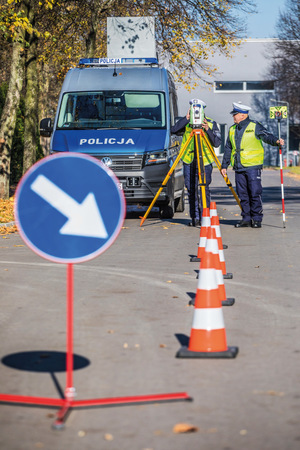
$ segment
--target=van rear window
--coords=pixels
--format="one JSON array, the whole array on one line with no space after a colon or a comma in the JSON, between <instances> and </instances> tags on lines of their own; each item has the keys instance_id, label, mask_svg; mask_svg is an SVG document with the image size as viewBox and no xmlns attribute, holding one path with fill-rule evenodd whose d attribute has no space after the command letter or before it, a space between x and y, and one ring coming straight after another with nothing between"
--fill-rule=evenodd
<instances>
[{"instance_id":1,"label":"van rear window","mask_svg":"<svg viewBox=\"0 0 300 450\"><path fill-rule=\"evenodd\" d=\"M106 91L94 92L75 92L65 93L62 99L58 120L57 129L97 129L106 128L130 129L134 128L145 129L162 129L166 128L166 110L164 93L160 92L124 91Z\"/></svg>"}]
</instances>

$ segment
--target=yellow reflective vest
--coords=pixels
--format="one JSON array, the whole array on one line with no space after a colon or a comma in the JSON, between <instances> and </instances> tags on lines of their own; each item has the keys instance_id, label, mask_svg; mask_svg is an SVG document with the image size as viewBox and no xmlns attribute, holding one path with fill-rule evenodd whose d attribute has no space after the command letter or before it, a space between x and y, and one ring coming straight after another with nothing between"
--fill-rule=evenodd
<instances>
[{"instance_id":1,"label":"yellow reflective vest","mask_svg":"<svg viewBox=\"0 0 300 450\"><path fill-rule=\"evenodd\" d=\"M234 166L236 158L238 152L240 156L240 162L242 166L247 167L263 165L264 159L264 150L263 146L262 141L255 136L255 132L256 122L250 122L246 128L244 132L241 140L240 149L236 149L235 137L235 133L236 125L231 126L229 132L229 137L231 144L232 148L231 159L231 165Z\"/></svg>"},{"instance_id":2,"label":"yellow reflective vest","mask_svg":"<svg viewBox=\"0 0 300 450\"><path fill-rule=\"evenodd\" d=\"M194 159L194 139L191 139L191 140L183 154L181 158L185 164L191 164ZM214 160L208 147L203 138L202 141L203 159L204 165L208 165L212 163L213 163ZM181 149L182 149L189 137L191 132L192 132L193 128L188 125L187 125L185 129L185 133L184 133L181 145ZM207 117L206 118L210 129L214 128L213 127L213 120Z\"/></svg>"}]
</instances>

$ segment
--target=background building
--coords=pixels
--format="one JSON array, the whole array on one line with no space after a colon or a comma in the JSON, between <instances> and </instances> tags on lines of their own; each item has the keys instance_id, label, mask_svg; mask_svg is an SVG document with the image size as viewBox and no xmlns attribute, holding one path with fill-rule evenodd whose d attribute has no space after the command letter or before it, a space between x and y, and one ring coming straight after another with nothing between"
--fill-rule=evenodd
<instances>
[{"instance_id":1,"label":"background building","mask_svg":"<svg viewBox=\"0 0 300 450\"><path fill-rule=\"evenodd\" d=\"M202 83L195 89L190 92L182 85L177 86L178 91L180 115L185 115L189 106L189 100L193 98L200 98L207 103L206 114L218 123L222 134L222 144L219 149L220 155L224 150L224 146L229 128L233 123L231 114L232 102L241 102L251 107L250 118L258 120L272 132L278 136L278 121L269 118L269 107L278 105L283 106L287 103L276 101L276 82L268 74L269 59L275 39L246 39L240 46L236 48L231 58L227 58L222 55L215 54L208 62L214 64L218 69L211 79L212 85ZM278 165L278 149L265 144L265 165ZM280 124L281 137L285 139L287 144L283 150L285 160L289 142L287 130L289 125L288 119L283 119ZM289 159L294 160L293 148L289 148ZM295 151L299 144L295 143ZM194 80L190 80L193 85Z\"/></svg>"}]
</instances>

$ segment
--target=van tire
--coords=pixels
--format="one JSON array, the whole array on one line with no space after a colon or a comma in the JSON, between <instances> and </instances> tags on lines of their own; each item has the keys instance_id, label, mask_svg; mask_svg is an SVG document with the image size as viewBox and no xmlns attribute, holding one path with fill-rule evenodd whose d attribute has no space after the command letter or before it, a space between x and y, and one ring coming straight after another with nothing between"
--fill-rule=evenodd
<instances>
[{"instance_id":1,"label":"van tire","mask_svg":"<svg viewBox=\"0 0 300 450\"><path fill-rule=\"evenodd\" d=\"M160 206L159 210L159 214L161 219L172 219L174 215L174 200L170 206L170 203L167 205Z\"/></svg>"},{"instance_id":2,"label":"van tire","mask_svg":"<svg viewBox=\"0 0 300 450\"><path fill-rule=\"evenodd\" d=\"M178 212L184 212L185 206L185 191L184 188L180 197L176 198L174 203L175 205L175 211Z\"/></svg>"}]
</instances>

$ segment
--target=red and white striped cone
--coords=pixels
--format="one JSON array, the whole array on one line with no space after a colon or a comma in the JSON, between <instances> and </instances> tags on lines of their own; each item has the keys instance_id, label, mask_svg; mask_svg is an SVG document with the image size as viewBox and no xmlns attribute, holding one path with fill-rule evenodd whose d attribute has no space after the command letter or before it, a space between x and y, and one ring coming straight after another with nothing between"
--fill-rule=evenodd
<instances>
[{"instance_id":1,"label":"red and white striped cone","mask_svg":"<svg viewBox=\"0 0 300 450\"><path fill-rule=\"evenodd\" d=\"M222 239L221 234L220 225L218 216L213 216L211 219L211 226L214 230L215 228L217 238L219 251L221 268L222 269L223 277L226 279L230 279L234 278L232 273L227 273L226 268L225 258L224 255Z\"/></svg>"},{"instance_id":2,"label":"red and white striped cone","mask_svg":"<svg viewBox=\"0 0 300 450\"><path fill-rule=\"evenodd\" d=\"M219 293L222 305L223 306L232 306L235 302L235 298L227 298L226 295L225 286L224 282L223 275L220 263L219 250L218 242L215 229L211 227L206 243L206 251L210 252L215 255L215 263L217 278L219 289ZM213 217L212 220L213 221L216 217Z\"/></svg>"},{"instance_id":3,"label":"red and white striped cone","mask_svg":"<svg viewBox=\"0 0 300 450\"><path fill-rule=\"evenodd\" d=\"M183 347L177 352L176 357L187 358L235 358L238 352L238 347L228 347L227 345L225 328L216 271L215 266L218 255L208 251L206 249L201 262L195 305L193 322L188 347Z\"/></svg>"},{"instance_id":4,"label":"red and white striped cone","mask_svg":"<svg viewBox=\"0 0 300 450\"><path fill-rule=\"evenodd\" d=\"M217 209L216 202L212 201L210 203L210 216L211 218L218 215L217 213Z\"/></svg>"},{"instance_id":5,"label":"red and white striped cone","mask_svg":"<svg viewBox=\"0 0 300 450\"><path fill-rule=\"evenodd\" d=\"M211 202L210 205L210 216L211 218L216 216L217 217L218 217L217 210L216 202ZM223 249L227 249L228 247L228 246L223 244Z\"/></svg>"},{"instance_id":6,"label":"red and white striped cone","mask_svg":"<svg viewBox=\"0 0 300 450\"><path fill-rule=\"evenodd\" d=\"M211 224L210 219L210 212L209 208L203 208L201 220L201 225L199 242L198 246L197 255L196 257L192 257L190 258L190 262L199 262L205 250L206 240L207 234Z\"/></svg>"}]
</instances>

